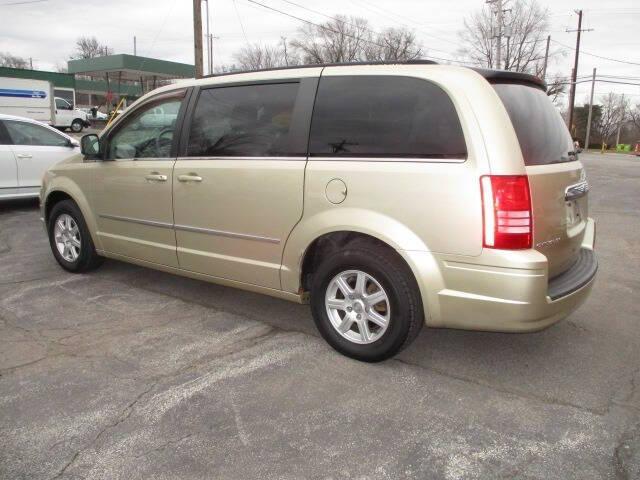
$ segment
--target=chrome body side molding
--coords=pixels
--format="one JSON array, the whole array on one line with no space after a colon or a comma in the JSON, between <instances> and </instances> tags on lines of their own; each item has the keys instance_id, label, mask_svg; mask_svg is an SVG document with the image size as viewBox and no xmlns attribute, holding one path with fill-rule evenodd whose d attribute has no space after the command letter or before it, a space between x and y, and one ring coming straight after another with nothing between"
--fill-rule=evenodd
<instances>
[{"instance_id":1,"label":"chrome body side molding","mask_svg":"<svg viewBox=\"0 0 640 480\"><path fill-rule=\"evenodd\" d=\"M100 214L99 217L112 220L121 221L156 227L163 228L167 228L184 231L219 236L265 242L270 243L279 244L282 240L264 236L240 233L183 225L174 224L163 222L128 217L106 214Z\"/></svg>"}]
</instances>

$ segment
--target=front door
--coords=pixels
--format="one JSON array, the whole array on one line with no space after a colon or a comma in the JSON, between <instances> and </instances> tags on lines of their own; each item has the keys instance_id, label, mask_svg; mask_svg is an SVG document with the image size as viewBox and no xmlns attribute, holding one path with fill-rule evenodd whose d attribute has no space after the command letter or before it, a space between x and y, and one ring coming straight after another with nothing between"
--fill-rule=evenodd
<instances>
[{"instance_id":1,"label":"front door","mask_svg":"<svg viewBox=\"0 0 640 480\"><path fill-rule=\"evenodd\" d=\"M2 121L0 119L0 198L16 195L18 184L18 177L16 160L10 145L11 142Z\"/></svg>"},{"instance_id":2,"label":"front door","mask_svg":"<svg viewBox=\"0 0 640 480\"><path fill-rule=\"evenodd\" d=\"M131 112L109 133L104 143L106 152L104 161L98 162L95 169L95 186L92 200L97 219L98 233L103 249L107 252L160 265L177 267L175 235L173 229L172 188L172 177L175 160L174 136L177 120L186 91L178 91L149 100ZM166 114L161 122L153 110L160 105ZM153 121L149 121L148 115L153 115Z\"/></svg>"},{"instance_id":3,"label":"front door","mask_svg":"<svg viewBox=\"0 0 640 480\"><path fill-rule=\"evenodd\" d=\"M4 120L4 124L12 144L11 148L16 159L18 179L18 187L22 193L32 193L39 190L44 172L51 166L77 152L77 147L69 143L69 139L53 128L31 122L15 120Z\"/></svg>"},{"instance_id":4,"label":"front door","mask_svg":"<svg viewBox=\"0 0 640 480\"><path fill-rule=\"evenodd\" d=\"M55 125L58 127L69 127L74 119L74 113L72 105L65 100L61 98L56 97L54 101L55 101Z\"/></svg>"},{"instance_id":5,"label":"front door","mask_svg":"<svg viewBox=\"0 0 640 480\"><path fill-rule=\"evenodd\" d=\"M201 90L196 103L184 157L179 158L174 169L174 210L178 257L181 268L222 278L276 289L280 289L279 273L283 248L289 234L302 215L304 175L309 119L316 79L307 79L269 84L228 86L222 85Z\"/></svg>"}]
</instances>

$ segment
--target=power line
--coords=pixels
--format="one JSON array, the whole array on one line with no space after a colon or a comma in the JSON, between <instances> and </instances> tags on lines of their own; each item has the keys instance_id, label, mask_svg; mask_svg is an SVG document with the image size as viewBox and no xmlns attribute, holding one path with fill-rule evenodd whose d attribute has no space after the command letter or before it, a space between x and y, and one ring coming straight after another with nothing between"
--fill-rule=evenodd
<instances>
[{"instance_id":1,"label":"power line","mask_svg":"<svg viewBox=\"0 0 640 480\"><path fill-rule=\"evenodd\" d=\"M376 35L380 35L380 33L376 31L369 28L357 25L348 21L342 20L336 17L329 15L323 13L318 11L299 4L289 0L281 0L281 1L297 7L302 9L325 17L340 23L350 25L357 28L361 28L372 33ZM449 52L431 47L428 49L444 53L449 53Z\"/></svg>"},{"instance_id":2,"label":"power line","mask_svg":"<svg viewBox=\"0 0 640 480\"><path fill-rule=\"evenodd\" d=\"M0 7L7 6L23 5L26 4L41 3L49 0L25 0L27 1L23 1L8 3L0 4Z\"/></svg>"},{"instance_id":3,"label":"power line","mask_svg":"<svg viewBox=\"0 0 640 480\"><path fill-rule=\"evenodd\" d=\"M616 62L627 64L636 65L640 66L640 63L636 62L632 62L613 58L599 55L588 52L582 50L581 53L587 55L606 60ZM575 48L553 39L551 41L571 50L575 50Z\"/></svg>"},{"instance_id":4,"label":"power line","mask_svg":"<svg viewBox=\"0 0 640 480\"><path fill-rule=\"evenodd\" d=\"M432 28L433 30L434 27L402 16L392 11L383 9L382 7L364 2L354 0L350 0L354 3L361 6L361 7L387 19L390 19L396 23L405 27L409 27L406 23L390 18L390 16L402 19L420 27ZM459 46L460 45L456 42L419 30L420 33L438 40Z\"/></svg>"},{"instance_id":5,"label":"power line","mask_svg":"<svg viewBox=\"0 0 640 480\"><path fill-rule=\"evenodd\" d=\"M615 80L599 79L596 78L595 82L608 83L627 85L640 86L640 83L636 83L619 81ZM582 80L576 81L575 84L585 83L593 81L590 79L584 79ZM570 85L575 82L562 82L561 85Z\"/></svg>"},{"instance_id":6,"label":"power line","mask_svg":"<svg viewBox=\"0 0 640 480\"><path fill-rule=\"evenodd\" d=\"M244 39L248 47L249 43L244 26L238 11L237 5L235 0L232 0L233 2L234 9L239 23L241 28Z\"/></svg>"},{"instance_id":7,"label":"power line","mask_svg":"<svg viewBox=\"0 0 640 480\"><path fill-rule=\"evenodd\" d=\"M361 41L383 48L386 47L371 40L356 37L347 33L337 31L325 25L318 24L298 16L286 12L254 0L245 0L248 2L278 13L316 27L325 30L340 34L353 39ZM460 61L452 59L432 56L428 55L423 55L424 58L449 62L453 62L462 64L466 64L467 62Z\"/></svg>"}]
</instances>

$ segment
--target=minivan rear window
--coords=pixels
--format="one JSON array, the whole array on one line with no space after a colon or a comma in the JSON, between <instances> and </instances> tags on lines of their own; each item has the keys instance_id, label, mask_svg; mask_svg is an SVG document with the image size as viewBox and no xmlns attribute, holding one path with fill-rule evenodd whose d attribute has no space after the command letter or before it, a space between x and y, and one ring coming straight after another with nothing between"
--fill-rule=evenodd
<instances>
[{"instance_id":1,"label":"minivan rear window","mask_svg":"<svg viewBox=\"0 0 640 480\"><path fill-rule=\"evenodd\" d=\"M461 124L453 103L445 91L433 83L417 78L394 76L328 76L320 79L311 125L309 150L311 156L347 157L422 158L440 158L466 159L467 151Z\"/></svg>"},{"instance_id":2,"label":"minivan rear window","mask_svg":"<svg viewBox=\"0 0 640 480\"><path fill-rule=\"evenodd\" d=\"M519 84L500 83L493 85L508 113L516 133L521 149L525 165L530 166L572 161L576 159L571 138L565 123L557 109L553 104L544 91L538 88Z\"/></svg>"}]
</instances>

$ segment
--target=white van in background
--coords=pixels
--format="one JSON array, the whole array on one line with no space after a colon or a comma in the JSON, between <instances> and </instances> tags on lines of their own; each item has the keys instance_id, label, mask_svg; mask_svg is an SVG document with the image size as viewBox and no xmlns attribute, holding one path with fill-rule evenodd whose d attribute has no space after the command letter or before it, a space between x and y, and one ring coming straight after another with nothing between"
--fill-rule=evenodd
<instances>
[{"instance_id":1,"label":"white van in background","mask_svg":"<svg viewBox=\"0 0 640 480\"><path fill-rule=\"evenodd\" d=\"M45 123L60 129L70 128L74 132L81 132L84 127L90 126L87 114L73 107L67 100L55 97L52 83L47 81L6 77L0 77L0 114L13 115L28 118Z\"/></svg>"}]
</instances>

